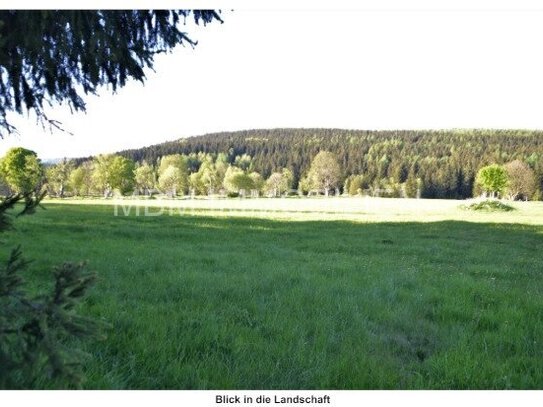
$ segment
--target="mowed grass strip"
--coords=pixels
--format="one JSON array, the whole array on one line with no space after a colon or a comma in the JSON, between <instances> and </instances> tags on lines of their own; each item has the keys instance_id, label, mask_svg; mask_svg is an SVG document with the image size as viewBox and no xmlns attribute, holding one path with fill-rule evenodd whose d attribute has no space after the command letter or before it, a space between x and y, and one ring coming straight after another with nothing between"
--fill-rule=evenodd
<instances>
[{"instance_id":1,"label":"mowed grass strip","mask_svg":"<svg viewBox=\"0 0 543 407\"><path fill-rule=\"evenodd\" d=\"M86 388L94 389L446 389L543 388L543 226L513 224L504 225L450 221L415 223L294 222L233 217L161 216L156 217L114 216L112 206L50 205L46 210L16 221L17 231L2 235L5 249L21 242L25 256L34 260L26 277L36 287L49 284L50 267L66 260L86 260L101 278L80 310L112 324L107 340L85 345L92 356L86 363Z\"/></svg>"}]
</instances>

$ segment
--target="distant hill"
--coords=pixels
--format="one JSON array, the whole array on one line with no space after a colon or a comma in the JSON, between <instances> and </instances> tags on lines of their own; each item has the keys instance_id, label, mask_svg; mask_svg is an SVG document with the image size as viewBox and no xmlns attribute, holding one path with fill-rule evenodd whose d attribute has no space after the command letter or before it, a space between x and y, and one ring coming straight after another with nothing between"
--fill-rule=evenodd
<instances>
[{"instance_id":1,"label":"distant hill","mask_svg":"<svg viewBox=\"0 0 543 407\"><path fill-rule=\"evenodd\" d=\"M409 174L421 179L424 189L423 194L428 197L463 198L472 195L476 172L481 166L493 163L504 163L517 159L527 162L535 171L540 185L543 180L543 130L489 130L485 129L376 131L332 129L260 129L218 133L186 138L137 149L121 151L119 154L137 161L156 163L161 156L171 154L188 154L202 152L214 154L226 153L232 163L238 155L249 154L252 158L252 169L267 177L274 171L283 168L288 168L293 172L296 185L300 177L307 171L314 156L321 150L333 151L338 157L346 177L363 173L365 182L370 184L392 179L396 182L405 182Z\"/></svg>"}]
</instances>

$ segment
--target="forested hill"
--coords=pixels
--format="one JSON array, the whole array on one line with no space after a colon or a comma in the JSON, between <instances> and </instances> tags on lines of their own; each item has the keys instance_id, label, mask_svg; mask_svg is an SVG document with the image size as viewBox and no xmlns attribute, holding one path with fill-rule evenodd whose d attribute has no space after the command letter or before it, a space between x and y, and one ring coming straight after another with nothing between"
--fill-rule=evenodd
<instances>
[{"instance_id":1,"label":"forested hill","mask_svg":"<svg viewBox=\"0 0 543 407\"><path fill-rule=\"evenodd\" d=\"M330 129L261 129L209 134L195 137L191 137L133 150L124 151L119 154L140 162L156 163L158 158L165 155L178 153L187 154L202 152L215 154L227 153L230 161L234 162L236 156L249 155L252 159L252 169L267 177L274 171L283 168L288 168L293 172L295 185L307 171L314 156L321 150L331 151L338 156L345 178L351 175L362 174L368 184L392 179L396 182L405 182L410 173L421 179L424 188L423 195L427 197L460 198L472 196L476 171L483 166L492 163L503 164L518 159L530 165L541 183L543 176L543 131L519 130L445 130L424 131L414 130L390 131L373 131Z\"/></svg>"}]
</instances>

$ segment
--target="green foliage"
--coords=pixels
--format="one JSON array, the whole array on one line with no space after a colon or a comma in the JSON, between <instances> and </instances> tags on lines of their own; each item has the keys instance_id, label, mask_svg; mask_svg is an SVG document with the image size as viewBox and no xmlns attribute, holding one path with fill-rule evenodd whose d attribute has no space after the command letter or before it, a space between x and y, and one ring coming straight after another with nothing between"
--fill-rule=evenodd
<instances>
[{"instance_id":1,"label":"green foliage","mask_svg":"<svg viewBox=\"0 0 543 407\"><path fill-rule=\"evenodd\" d=\"M48 118L43 109L44 105L66 102L72 110L85 110L83 95L96 93L99 86L109 85L114 92L130 79L143 81L145 77L144 68L152 68L155 54L169 51L178 44L197 44L186 35L183 25L186 18L193 15L195 23L221 21L217 13L211 10L121 10L115 11L93 10L2 10L0 14L0 38L1 42L0 63L0 135L15 130L6 119L7 112L34 111L40 119L54 127L59 127L59 123Z\"/></svg>"},{"instance_id":2,"label":"green foliage","mask_svg":"<svg viewBox=\"0 0 543 407\"><path fill-rule=\"evenodd\" d=\"M43 176L43 168L35 152L21 147L16 147L8 150L0 162L0 174L14 192L25 194L33 191L38 188Z\"/></svg>"},{"instance_id":3,"label":"green foliage","mask_svg":"<svg viewBox=\"0 0 543 407\"><path fill-rule=\"evenodd\" d=\"M130 193L134 190L135 180L135 176L134 172L135 168L135 163L131 160L121 156L116 155L113 160L112 164L111 173L111 179L110 184L113 189L119 191L123 195Z\"/></svg>"},{"instance_id":4,"label":"green foliage","mask_svg":"<svg viewBox=\"0 0 543 407\"><path fill-rule=\"evenodd\" d=\"M93 162L93 180L97 188L103 193L105 197L110 196L114 190L119 190L122 195L126 194L132 191L134 187L134 173L135 165L133 161L122 156L109 154L110 155L100 155L95 158Z\"/></svg>"},{"instance_id":5,"label":"green foliage","mask_svg":"<svg viewBox=\"0 0 543 407\"><path fill-rule=\"evenodd\" d=\"M68 182L70 188L75 195L82 196L89 196L93 188L93 170L91 162L84 162L76 168L71 171Z\"/></svg>"},{"instance_id":6,"label":"green foliage","mask_svg":"<svg viewBox=\"0 0 543 407\"><path fill-rule=\"evenodd\" d=\"M177 154L175 155L169 155L161 158L159 168L159 188L166 192L172 197L176 196L180 191L182 194L188 185L188 161L186 157Z\"/></svg>"},{"instance_id":7,"label":"green foliage","mask_svg":"<svg viewBox=\"0 0 543 407\"><path fill-rule=\"evenodd\" d=\"M506 204L498 200L491 199L493 200L488 199L483 201L470 204L466 206L461 206L465 209L476 211L495 212L509 212L515 210L513 206Z\"/></svg>"},{"instance_id":8,"label":"green foliage","mask_svg":"<svg viewBox=\"0 0 543 407\"><path fill-rule=\"evenodd\" d=\"M222 179L224 176L224 171L218 169L211 156L206 155L203 159L199 168L198 171L190 175L190 184L191 186L197 194L206 195L212 194L222 187Z\"/></svg>"},{"instance_id":9,"label":"green foliage","mask_svg":"<svg viewBox=\"0 0 543 407\"><path fill-rule=\"evenodd\" d=\"M20 274L27 267L29 262L23 259L19 248L12 251L6 265L0 268L0 332L0 389L33 388L38 383L50 382L57 388L80 387L83 382L82 364L85 354L76 348L74 340L89 338L101 338L101 331L105 325L90 318L79 315L75 308L95 280L95 274L87 271L84 264L65 263L53 269L54 285L49 293L33 296L24 290L23 280Z\"/></svg>"},{"instance_id":10,"label":"green foliage","mask_svg":"<svg viewBox=\"0 0 543 407\"><path fill-rule=\"evenodd\" d=\"M251 191L254 187L253 177L252 177L244 171L238 167L230 166L227 170L225 174L224 183L224 187L228 193L239 193L243 190L245 194Z\"/></svg>"},{"instance_id":11,"label":"green foliage","mask_svg":"<svg viewBox=\"0 0 543 407\"><path fill-rule=\"evenodd\" d=\"M248 174L251 179L251 189L256 191L260 193L264 187L265 183L265 182L260 174L256 172L250 172L252 173Z\"/></svg>"},{"instance_id":12,"label":"green foliage","mask_svg":"<svg viewBox=\"0 0 543 407\"><path fill-rule=\"evenodd\" d=\"M134 171L134 178L135 184L140 191L140 193L143 192L147 195L149 195L151 189L155 187L157 180L156 173L153 167L144 161L141 165L137 165Z\"/></svg>"},{"instance_id":13,"label":"green foliage","mask_svg":"<svg viewBox=\"0 0 543 407\"><path fill-rule=\"evenodd\" d=\"M363 175L352 175L347 177L344 184L344 192L352 196L361 195L364 189L366 189L367 185L365 185L365 180Z\"/></svg>"},{"instance_id":14,"label":"green foliage","mask_svg":"<svg viewBox=\"0 0 543 407\"><path fill-rule=\"evenodd\" d=\"M227 193L239 193L239 186L235 180L240 176L244 174L243 170L237 167L233 166L229 166L226 171L224 177L223 186Z\"/></svg>"},{"instance_id":15,"label":"green foliage","mask_svg":"<svg viewBox=\"0 0 543 407\"><path fill-rule=\"evenodd\" d=\"M489 193L493 196L496 194L500 194L504 191L506 187L508 182L508 178L506 169L502 166L497 164L493 164L488 166L481 168L477 174L476 182L480 185L485 192Z\"/></svg>"},{"instance_id":16,"label":"green foliage","mask_svg":"<svg viewBox=\"0 0 543 407\"><path fill-rule=\"evenodd\" d=\"M309 192L311 188L311 183L307 176L301 178L298 184L298 189L303 195L307 195Z\"/></svg>"},{"instance_id":17,"label":"green foliage","mask_svg":"<svg viewBox=\"0 0 543 407\"><path fill-rule=\"evenodd\" d=\"M168 143L118 154L136 160L155 160L162 154L171 151L183 152L183 154L166 154L162 157L174 156L184 171L178 176L183 180L181 189L185 192L190 179L191 192L202 195L215 193L225 185L225 175L229 166L242 170L248 168L270 181L266 190L269 195L289 189L297 189L305 193L317 189L315 180L310 177L312 150L317 156L319 145L328 146L337 151L335 161L339 167L339 175L333 187L343 186L343 192L352 195L358 194L358 188L368 194L391 197L405 196L410 197L463 199L484 193L482 186L476 182L477 172L481 165L496 157L503 160L518 156L527 156L531 167L515 159L510 164L517 163L514 177L508 169L509 185L501 193L515 199L539 199L543 186L543 159L532 151L541 150L543 158L543 133L511 131L477 131L473 130L422 132L370 132L320 129L313 132L323 135L314 146L308 134L309 130L280 129L276 130L253 130L252 132L269 135L264 140L252 138L250 144L243 135L247 132L224 133L184 139L182 143ZM516 194L512 192L513 178L517 179L520 188ZM287 178L287 186L281 185L280 172ZM229 192L236 193L237 188L230 185ZM346 137L357 142L342 143ZM252 152L235 155L238 150ZM167 161L159 157L158 166ZM495 151L488 148L497 145ZM236 144L236 149L229 147Z\"/></svg>"},{"instance_id":18,"label":"green foliage","mask_svg":"<svg viewBox=\"0 0 543 407\"><path fill-rule=\"evenodd\" d=\"M175 154L162 157L159 166L159 177L158 184L160 189L168 194L172 197L174 197L179 193L184 193L189 184L188 173L188 162L187 158L179 154Z\"/></svg>"},{"instance_id":19,"label":"green foliage","mask_svg":"<svg viewBox=\"0 0 543 407\"><path fill-rule=\"evenodd\" d=\"M52 193L53 194L61 198L64 197L66 190L69 185L70 175L74 168L73 162L64 159L59 163L51 166L46 169L46 174L47 184Z\"/></svg>"},{"instance_id":20,"label":"green foliage","mask_svg":"<svg viewBox=\"0 0 543 407\"><path fill-rule=\"evenodd\" d=\"M241 155L243 156L238 156L235 158L234 165L239 168L245 171L249 170L250 167L252 162L251 156L246 154Z\"/></svg>"},{"instance_id":21,"label":"green foliage","mask_svg":"<svg viewBox=\"0 0 543 407\"><path fill-rule=\"evenodd\" d=\"M294 176L291 170L287 168L283 168L282 173L283 177L285 180L287 189L292 189L293 187Z\"/></svg>"},{"instance_id":22,"label":"green foliage","mask_svg":"<svg viewBox=\"0 0 543 407\"><path fill-rule=\"evenodd\" d=\"M39 194L34 191L21 194L11 195L0 200L0 233L12 229L13 217L20 217L20 216L33 214L45 195L45 192ZM14 215L13 210L16 204L21 202L25 203L22 210Z\"/></svg>"},{"instance_id":23,"label":"green foliage","mask_svg":"<svg viewBox=\"0 0 543 407\"><path fill-rule=\"evenodd\" d=\"M308 177L312 189L323 190L327 197L331 188L337 187L341 176L341 169L337 160L337 156L332 153L325 151L320 151L315 157L312 162L309 170Z\"/></svg>"},{"instance_id":24,"label":"green foliage","mask_svg":"<svg viewBox=\"0 0 543 407\"><path fill-rule=\"evenodd\" d=\"M414 171L410 171L406 180L405 185L405 191L406 197L411 198L415 198L419 196L420 192L420 188L419 181L415 176L415 175Z\"/></svg>"},{"instance_id":25,"label":"green foliage","mask_svg":"<svg viewBox=\"0 0 543 407\"><path fill-rule=\"evenodd\" d=\"M243 173L236 173L230 180L231 185L233 185L238 191L243 190L246 192L250 191L254 186L253 179L249 174Z\"/></svg>"},{"instance_id":26,"label":"green foliage","mask_svg":"<svg viewBox=\"0 0 543 407\"><path fill-rule=\"evenodd\" d=\"M93 170L92 175L93 185L104 194L105 198L111 194L112 190L110 183L111 179L110 169L111 169L114 156L112 155L99 155L94 158L93 163Z\"/></svg>"},{"instance_id":27,"label":"green foliage","mask_svg":"<svg viewBox=\"0 0 543 407\"><path fill-rule=\"evenodd\" d=\"M276 197L280 196L286 192L289 188L289 182L288 175L290 174L285 173L286 169L282 172L276 172L272 173L266 182L266 186L265 187L267 194Z\"/></svg>"},{"instance_id":28,"label":"green foliage","mask_svg":"<svg viewBox=\"0 0 543 407\"><path fill-rule=\"evenodd\" d=\"M178 192L184 188L183 175L182 171L178 168L172 165L170 165L164 169L161 173L159 177L159 188L167 193L171 197L177 196Z\"/></svg>"},{"instance_id":29,"label":"green foliage","mask_svg":"<svg viewBox=\"0 0 543 407\"><path fill-rule=\"evenodd\" d=\"M422 198L463 199L473 197L477 172L483 166L494 163L502 165L517 159L528 163L534 172L537 190L543 190L543 131L533 130L484 130L472 129L450 130L434 130L376 131L329 129L257 129L244 131L217 133L183 139L119 153L136 161L156 162L162 155L202 153L210 154L220 159L224 176L228 163L233 164L237 156L247 155L251 157L251 170L259 173L267 180L274 171L288 167L293 173L293 188L307 191L311 189L306 176L310 168L312 160L321 150L328 151L336 155L342 171L339 185L343 184L346 178L352 175L364 175L366 188L393 177L396 183L404 184L409 181L411 186L409 196L415 196L415 179Z\"/></svg>"}]
</instances>

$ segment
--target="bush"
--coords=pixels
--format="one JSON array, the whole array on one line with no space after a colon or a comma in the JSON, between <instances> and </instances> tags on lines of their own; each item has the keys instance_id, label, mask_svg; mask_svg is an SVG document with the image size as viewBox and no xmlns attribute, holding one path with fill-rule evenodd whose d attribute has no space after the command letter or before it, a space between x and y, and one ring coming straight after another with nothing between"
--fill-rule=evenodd
<instances>
[{"instance_id":1,"label":"bush","mask_svg":"<svg viewBox=\"0 0 543 407\"><path fill-rule=\"evenodd\" d=\"M508 205L498 200L483 200L485 201L477 202L473 203L467 206L462 206L462 209L477 211L496 212L507 212L515 210L513 206Z\"/></svg>"}]
</instances>

